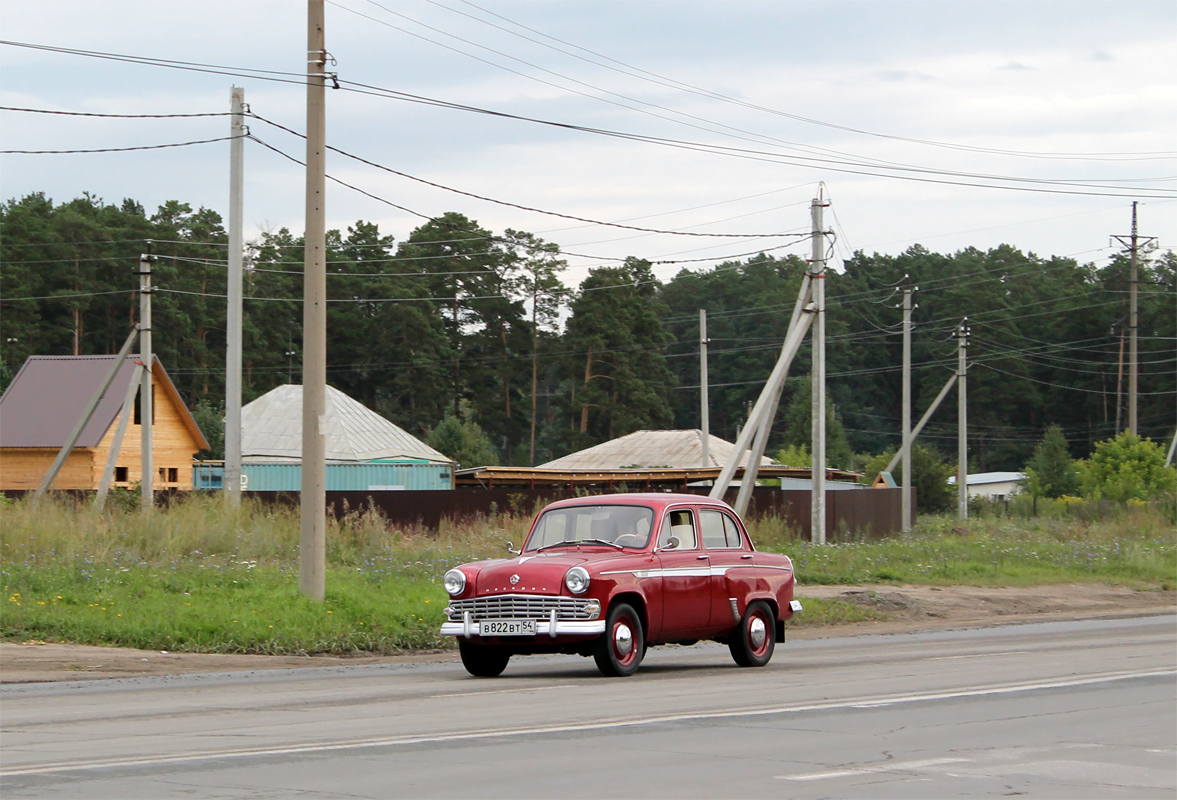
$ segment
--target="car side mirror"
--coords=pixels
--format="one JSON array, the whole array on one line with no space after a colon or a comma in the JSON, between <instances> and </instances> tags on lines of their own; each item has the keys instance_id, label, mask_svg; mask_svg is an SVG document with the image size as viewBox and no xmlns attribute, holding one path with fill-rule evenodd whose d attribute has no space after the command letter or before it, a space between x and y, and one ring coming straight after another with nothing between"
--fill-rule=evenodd
<instances>
[{"instance_id":1,"label":"car side mirror","mask_svg":"<svg viewBox=\"0 0 1177 800\"><path fill-rule=\"evenodd\" d=\"M678 548L680 545L680 540L674 536L670 536L662 547L661 550L672 550Z\"/></svg>"},{"instance_id":2,"label":"car side mirror","mask_svg":"<svg viewBox=\"0 0 1177 800\"><path fill-rule=\"evenodd\" d=\"M520 554L521 552L520 550L516 550L512 542L508 541L506 544L506 548L509 553L516 555Z\"/></svg>"}]
</instances>

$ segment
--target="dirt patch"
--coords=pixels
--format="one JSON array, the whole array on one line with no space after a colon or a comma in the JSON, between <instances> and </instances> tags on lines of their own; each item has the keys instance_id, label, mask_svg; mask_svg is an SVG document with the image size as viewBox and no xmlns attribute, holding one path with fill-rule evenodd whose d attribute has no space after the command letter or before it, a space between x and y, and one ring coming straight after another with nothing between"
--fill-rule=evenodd
<instances>
[{"instance_id":1,"label":"dirt patch","mask_svg":"<svg viewBox=\"0 0 1177 800\"><path fill-rule=\"evenodd\" d=\"M868 633L889 633L936 628L965 627L1036 621L1177 613L1177 591L1144 591L1098 584L991 588L963 586L936 587L918 586L802 586L797 589L798 599L813 598L845 601L872 606L888 616L880 621L837 625L790 626L789 638L820 638ZM0 683L19 683L305 667L444 661L457 659L456 652L446 651L386 656L335 657L323 656L307 657L182 653L54 643L28 642L24 643L0 643Z\"/></svg>"}]
</instances>

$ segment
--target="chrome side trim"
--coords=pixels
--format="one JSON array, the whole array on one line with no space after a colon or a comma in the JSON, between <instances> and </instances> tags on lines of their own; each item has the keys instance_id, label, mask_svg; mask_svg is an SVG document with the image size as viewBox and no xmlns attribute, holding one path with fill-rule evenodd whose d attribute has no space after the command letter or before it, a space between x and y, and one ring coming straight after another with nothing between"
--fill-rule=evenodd
<instances>
[{"instance_id":1,"label":"chrome side trim","mask_svg":"<svg viewBox=\"0 0 1177 800\"><path fill-rule=\"evenodd\" d=\"M564 635L599 635L604 633L606 629L606 620L586 621L577 621L557 620L555 634L551 633L551 624L549 620L539 620L537 624L537 635L547 635L553 638ZM440 629L440 634L447 636L465 636L464 624L456 622L445 622ZM528 641L532 637L507 637ZM481 636L471 631L470 638Z\"/></svg>"},{"instance_id":2,"label":"chrome side trim","mask_svg":"<svg viewBox=\"0 0 1177 800\"><path fill-rule=\"evenodd\" d=\"M738 606L738 598L729 598L730 607L733 619L734 622L739 623L741 619Z\"/></svg>"}]
</instances>

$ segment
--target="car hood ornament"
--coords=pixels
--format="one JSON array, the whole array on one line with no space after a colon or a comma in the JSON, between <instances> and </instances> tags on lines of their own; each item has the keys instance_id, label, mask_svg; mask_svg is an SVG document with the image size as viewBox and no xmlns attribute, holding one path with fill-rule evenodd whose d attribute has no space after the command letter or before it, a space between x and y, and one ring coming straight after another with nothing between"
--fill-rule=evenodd
<instances>
[{"instance_id":1,"label":"car hood ornament","mask_svg":"<svg viewBox=\"0 0 1177 800\"><path fill-rule=\"evenodd\" d=\"M517 585L520 581L520 576L517 574L512 574L509 580L512 586Z\"/></svg>"}]
</instances>

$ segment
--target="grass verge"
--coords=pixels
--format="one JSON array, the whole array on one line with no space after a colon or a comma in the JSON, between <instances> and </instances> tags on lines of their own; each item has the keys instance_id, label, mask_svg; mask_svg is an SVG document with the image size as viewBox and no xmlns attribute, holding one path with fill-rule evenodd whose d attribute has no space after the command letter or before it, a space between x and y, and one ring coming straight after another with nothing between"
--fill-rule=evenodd
<instances>
[{"instance_id":1,"label":"grass verge","mask_svg":"<svg viewBox=\"0 0 1177 800\"><path fill-rule=\"evenodd\" d=\"M502 555L505 541L521 542L530 519L501 516L432 531L395 528L373 514L352 514L328 527L327 602L313 603L297 593L298 510L247 504L228 511L218 497L194 497L171 508L145 514L113 507L103 512L70 501L0 503L0 638L14 642L35 639L177 651L284 654L391 653L453 646L437 634L446 600L439 576L457 563ZM819 547L798 540L776 520L762 520L750 526L759 547L792 555L801 584L910 583L914 584L1027 585L1050 583L1100 582L1169 589L1177 585L1177 535L1163 517L1138 510L1100 521L984 519L962 524L947 518L924 518L910 537ZM885 619L885 612L853 603L809 598L794 624L807 625Z\"/></svg>"}]
</instances>

